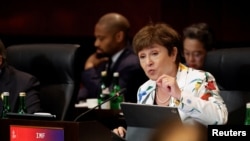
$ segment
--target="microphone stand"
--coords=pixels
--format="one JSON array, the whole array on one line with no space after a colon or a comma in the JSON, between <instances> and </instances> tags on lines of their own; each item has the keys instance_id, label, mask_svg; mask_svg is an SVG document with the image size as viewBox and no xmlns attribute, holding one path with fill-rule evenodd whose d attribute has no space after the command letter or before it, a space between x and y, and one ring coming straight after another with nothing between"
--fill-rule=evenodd
<instances>
[{"instance_id":1,"label":"microphone stand","mask_svg":"<svg viewBox=\"0 0 250 141\"><path fill-rule=\"evenodd\" d=\"M98 107L102 107L100 106L107 102L113 99L114 98L119 97L117 96L123 95L123 94L126 90L126 88L124 88L122 89L113 96L110 97L101 103L96 105L96 106L92 108L81 114L74 119L74 123L75 122L84 115L94 110Z\"/></svg>"}]
</instances>

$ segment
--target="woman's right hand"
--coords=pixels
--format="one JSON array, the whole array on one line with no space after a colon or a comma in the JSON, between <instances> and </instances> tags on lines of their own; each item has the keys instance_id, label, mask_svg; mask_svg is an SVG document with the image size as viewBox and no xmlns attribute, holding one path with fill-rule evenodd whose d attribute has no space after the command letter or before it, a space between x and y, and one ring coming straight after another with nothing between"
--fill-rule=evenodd
<instances>
[{"instance_id":1,"label":"woman's right hand","mask_svg":"<svg viewBox=\"0 0 250 141\"><path fill-rule=\"evenodd\" d=\"M126 133L126 129L124 127L120 126L117 128L113 129L113 132L119 136L124 138Z\"/></svg>"}]
</instances>

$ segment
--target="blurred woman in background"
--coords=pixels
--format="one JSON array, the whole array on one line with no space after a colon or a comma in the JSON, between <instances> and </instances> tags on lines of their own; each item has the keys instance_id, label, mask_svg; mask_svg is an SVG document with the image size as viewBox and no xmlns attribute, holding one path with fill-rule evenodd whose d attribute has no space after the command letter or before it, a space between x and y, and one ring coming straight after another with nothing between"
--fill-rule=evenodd
<instances>
[{"instance_id":1,"label":"blurred woman in background","mask_svg":"<svg viewBox=\"0 0 250 141\"><path fill-rule=\"evenodd\" d=\"M210 28L207 23L195 23L197 24L193 24L187 27L183 30L183 53L182 53L185 60L186 65L189 67L196 69L203 69L203 67L207 52L215 48L215 42L213 34Z\"/></svg>"}]
</instances>

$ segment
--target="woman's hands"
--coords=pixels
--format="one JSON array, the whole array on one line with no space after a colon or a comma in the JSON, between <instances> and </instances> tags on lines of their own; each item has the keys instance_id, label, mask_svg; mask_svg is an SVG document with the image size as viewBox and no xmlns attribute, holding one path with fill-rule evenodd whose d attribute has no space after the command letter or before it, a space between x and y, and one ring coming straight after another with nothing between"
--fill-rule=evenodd
<instances>
[{"instance_id":1,"label":"woman's hands","mask_svg":"<svg viewBox=\"0 0 250 141\"><path fill-rule=\"evenodd\" d=\"M176 81L176 78L173 77L168 75L162 74L164 75L162 75L156 80L157 88L161 90L164 93L168 94L173 97L177 99L180 99L181 95L181 91Z\"/></svg>"},{"instance_id":2,"label":"woman's hands","mask_svg":"<svg viewBox=\"0 0 250 141\"><path fill-rule=\"evenodd\" d=\"M113 132L119 136L124 138L126 133L126 129L124 127L120 126L117 128L113 129Z\"/></svg>"}]
</instances>

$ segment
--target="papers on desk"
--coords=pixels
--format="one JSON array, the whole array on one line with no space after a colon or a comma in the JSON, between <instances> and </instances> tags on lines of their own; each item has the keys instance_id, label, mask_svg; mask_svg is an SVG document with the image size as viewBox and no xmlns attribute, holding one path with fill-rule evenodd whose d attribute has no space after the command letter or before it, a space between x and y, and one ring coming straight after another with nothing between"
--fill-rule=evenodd
<instances>
[{"instance_id":1,"label":"papers on desk","mask_svg":"<svg viewBox=\"0 0 250 141\"><path fill-rule=\"evenodd\" d=\"M75 104L75 107L78 108L87 108L88 106L86 101L81 101L77 104Z\"/></svg>"},{"instance_id":2,"label":"papers on desk","mask_svg":"<svg viewBox=\"0 0 250 141\"><path fill-rule=\"evenodd\" d=\"M84 101L81 101L77 104L75 104L76 109L78 107L83 108L81 107L86 107L90 109L96 107L98 104L98 99L96 98L89 98Z\"/></svg>"},{"instance_id":3,"label":"papers on desk","mask_svg":"<svg viewBox=\"0 0 250 141\"><path fill-rule=\"evenodd\" d=\"M34 115L53 115L50 113L41 112L38 112L34 113Z\"/></svg>"}]
</instances>

